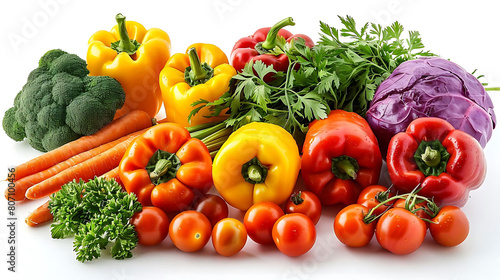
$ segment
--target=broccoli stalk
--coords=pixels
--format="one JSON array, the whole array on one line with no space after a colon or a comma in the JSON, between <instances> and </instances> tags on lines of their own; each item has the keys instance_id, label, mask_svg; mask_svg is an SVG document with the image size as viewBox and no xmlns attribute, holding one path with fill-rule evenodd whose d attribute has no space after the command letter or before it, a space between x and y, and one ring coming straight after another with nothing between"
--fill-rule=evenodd
<instances>
[{"instance_id":1,"label":"broccoli stalk","mask_svg":"<svg viewBox=\"0 0 500 280\"><path fill-rule=\"evenodd\" d=\"M9 137L16 141L21 141L27 138L28 142L33 148L45 152L59 147L84 135L93 134L114 119L115 112L122 107L125 101L125 93L119 82L112 78L106 76L98 77L88 76L89 72L86 66L86 61L75 55L58 49L47 51L39 60L39 67L31 71L25 84L14 100L14 106L8 109L5 113L2 124L4 130Z\"/></svg>"}]
</instances>

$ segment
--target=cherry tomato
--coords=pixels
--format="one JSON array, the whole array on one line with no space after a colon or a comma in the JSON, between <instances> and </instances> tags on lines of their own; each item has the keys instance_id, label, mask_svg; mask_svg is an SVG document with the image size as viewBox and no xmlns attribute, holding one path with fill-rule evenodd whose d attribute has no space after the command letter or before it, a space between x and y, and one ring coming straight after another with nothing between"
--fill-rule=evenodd
<instances>
[{"instance_id":1,"label":"cherry tomato","mask_svg":"<svg viewBox=\"0 0 500 280\"><path fill-rule=\"evenodd\" d=\"M261 202L253 205L248 209L244 216L244 224L247 231L248 235L251 239L257 243L262 244L273 244L272 230L275 223L280 217L284 215L284 211L276 203L270 202Z\"/></svg>"},{"instance_id":2,"label":"cherry tomato","mask_svg":"<svg viewBox=\"0 0 500 280\"><path fill-rule=\"evenodd\" d=\"M393 194L389 192L387 187L380 185L372 185L363 189L357 199L357 204L365 206L370 210L385 200L393 196ZM378 207L374 210L374 215L376 216L380 214L386 210L393 202L389 202L389 205L382 205ZM383 194L387 194L384 198Z\"/></svg>"},{"instance_id":3,"label":"cherry tomato","mask_svg":"<svg viewBox=\"0 0 500 280\"><path fill-rule=\"evenodd\" d=\"M467 238L469 231L469 222L464 212L459 208L455 206L443 206L439 211L437 215L431 221L434 223L430 223L429 228L431 234L434 240L438 243L444 246L455 246L460 244Z\"/></svg>"},{"instance_id":4,"label":"cherry tomato","mask_svg":"<svg viewBox=\"0 0 500 280\"><path fill-rule=\"evenodd\" d=\"M192 203L194 199L194 192L188 187L175 178L165 183L158 185L152 190L151 195L151 201L153 205L158 207L167 213L168 213L186 210Z\"/></svg>"},{"instance_id":5,"label":"cherry tomato","mask_svg":"<svg viewBox=\"0 0 500 280\"><path fill-rule=\"evenodd\" d=\"M169 227L170 237L174 245L179 249L185 252L193 252L201 250L208 242L212 232L212 228L210 222L206 216L199 212L192 210L187 210L176 215L172 220Z\"/></svg>"},{"instance_id":6,"label":"cherry tomato","mask_svg":"<svg viewBox=\"0 0 500 280\"><path fill-rule=\"evenodd\" d=\"M415 212L414 213L417 217L430 220L431 218L429 214L425 212L426 211L422 209ZM411 209L406 209L408 210L412 210L412 211L416 209L423 208L428 209L426 200L413 205L415 206ZM405 203L406 203L405 199L398 199L393 205L393 207L400 208L405 208ZM424 221L426 228L429 228L429 223L426 221Z\"/></svg>"},{"instance_id":7,"label":"cherry tomato","mask_svg":"<svg viewBox=\"0 0 500 280\"><path fill-rule=\"evenodd\" d=\"M315 225L317 224L321 216L322 208L320 200L317 195L310 191L299 191L299 192L292 194L290 198L285 205L285 214L296 213L301 213L306 215L312 220Z\"/></svg>"},{"instance_id":8,"label":"cherry tomato","mask_svg":"<svg viewBox=\"0 0 500 280\"><path fill-rule=\"evenodd\" d=\"M423 242L426 234L426 227L425 222L411 212L403 208L391 208L380 217L377 223L375 234L378 242L381 246L392 253L400 255L409 254L417 250Z\"/></svg>"},{"instance_id":9,"label":"cherry tomato","mask_svg":"<svg viewBox=\"0 0 500 280\"><path fill-rule=\"evenodd\" d=\"M211 194L205 194L198 199L193 206L193 210L195 210L202 213L210 220L212 227L218 222L223 219L228 217L228 206L224 199L217 195Z\"/></svg>"},{"instance_id":10,"label":"cherry tomato","mask_svg":"<svg viewBox=\"0 0 500 280\"><path fill-rule=\"evenodd\" d=\"M309 217L301 213L294 213L290 214L287 214L279 218L274 225L272 231L272 235L274 242L279 250L286 255L292 257L303 255L311 249L315 243L316 239L316 231L315 226Z\"/></svg>"},{"instance_id":11,"label":"cherry tomato","mask_svg":"<svg viewBox=\"0 0 500 280\"><path fill-rule=\"evenodd\" d=\"M362 247L367 245L373 237L375 229L376 222L373 222L366 224L363 220L365 216L369 211L368 207L358 204L352 204L343 208L336 216L334 222L334 231L338 239L344 244L350 247Z\"/></svg>"},{"instance_id":12,"label":"cherry tomato","mask_svg":"<svg viewBox=\"0 0 500 280\"><path fill-rule=\"evenodd\" d=\"M232 218L225 218L216 223L212 231L212 241L214 248L219 255L226 256L231 256L237 253L242 250L246 243L247 237L247 232L243 223L236 219Z\"/></svg>"},{"instance_id":13,"label":"cherry tomato","mask_svg":"<svg viewBox=\"0 0 500 280\"><path fill-rule=\"evenodd\" d=\"M164 240L167 237L169 229L169 221L168 217L164 211L159 208L152 206L143 206L142 211L137 213L132 216L130 223L134 225L136 230L139 244L147 246L150 246L158 244Z\"/></svg>"}]
</instances>

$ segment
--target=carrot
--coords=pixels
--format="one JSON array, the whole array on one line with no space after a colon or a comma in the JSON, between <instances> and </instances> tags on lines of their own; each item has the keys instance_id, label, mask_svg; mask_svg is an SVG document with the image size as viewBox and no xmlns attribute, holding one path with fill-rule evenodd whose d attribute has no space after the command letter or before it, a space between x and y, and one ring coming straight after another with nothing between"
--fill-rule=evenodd
<instances>
[{"instance_id":1,"label":"carrot","mask_svg":"<svg viewBox=\"0 0 500 280\"><path fill-rule=\"evenodd\" d=\"M96 176L100 176L117 167L129 145L135 137L129 137L128 139L122 142L100 154L67 169L46 180L43 181L29 188L26 192L26 198L31 199L36 199L47 196L61 189L61 186L73 180L84 180L84 181L92 179Z\"/></svg>"},{"instance_id":2,"label":"carrot","mask_svg":"<svg viewBox=\"0 0 500 280\"><path fill-rule=\"evenodd\" d=\"M108 179L113 179L117 181L117 183L121 185L123 189L123 184L119 176L118 169L118 167L115 168L102 175L101 177Z\"/></svg>"},{"instance_id":3,"label":"carrot","mask_svg":"<svg viewBox=\"0 0 500 280\"><path fill-rule=\"evenodd\" d=\"M126 140L130 137L135 137L144 132L150 128L147 128L133 133L115 140L74 156L43 171L33 174L27 176L20 179L16 181L14 189L14 194L13 196L11 189L7 194L7 190L5 196L10 195L10 200L14 199L16 201L24 200L27 189L71 167L84 161L100 154L120 143Z\"/></svg>"},{"instance_id":4,"label":"carrot","mask_svg":"<svg viewBox=\"0 0 500 280\"><path fill-rule=\"evenodd\" d=\"M76 155L89 150L137 131L152 126L152 121L149 115L145 111L135 110L137 111L132 111L108 124L94 134L81 137L78 139L46 153L16 167L15 172L16 180L18 180L29 175L42 171L55 165Z\"/></svg>"},{"instance_id":5,"label":"carrot","mask_svg":"<svg viewBox=\"0 0 500 280\"><path fill-rule=\"evenodd\" d=\"M44 223L52 220L53 216L50 211L48 207L49 201L51 200L49 200L43 204L36 209L28 215L28 216L25 220L26 224L27 224L31 227L35 227L44 224Z\"/></svg>"}]
</instances>

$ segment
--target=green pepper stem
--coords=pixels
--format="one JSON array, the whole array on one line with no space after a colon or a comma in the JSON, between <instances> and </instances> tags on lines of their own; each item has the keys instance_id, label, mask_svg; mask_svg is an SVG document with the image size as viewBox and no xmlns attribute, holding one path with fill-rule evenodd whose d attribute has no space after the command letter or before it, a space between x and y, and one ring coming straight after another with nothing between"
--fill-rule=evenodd
<instances>
[{"instance_id":1,"label":"green pepper stem","mask_svg":"<svg viewBox=\"0 0 500 280\"><path fill-rule=\"evenodd\" d=\"M427 166L433 167L438 165L440 163L441 159L441 155L439 151L431 148L430 146L427 146L424 153L421 156L421 158Z\"/></svg>"},{"instance_id":2,"label":"green pepper stem","mask_svg":"<svg viewBox=\"0 0 500 280\"><path fill-rule=\"evenodd\" d=\"M262 173L262 169L260 166L256 165L252 165L250 166L249 166L247 171L248 173L248 178L256 182L260 182L262 179L263 174Z\"/></svg>"},{"instance_id":3,"label":"green pepper stem","mask_svg":"<svg viewBox=\"0 0 500 280\"><path fill-rule=\"evenodd\" d=\"M266 37L266 39L262 44L262 48L266 49L267 50L272 50L277 44L277 37L278 33L283 27L287 26L291 26L295 25L295 22L294 22L292 17L288 17L280 21L270 28Z\"/></svg>"},{"instance_id":4,"label":"green pepper stem","mask_svg":"<svg viewBox=\"0 0 500 280\"><path fill-rule=\"evenodd\" d=\"M118 48L120 52L125 52L129 54L130 55L134 54L137 50L137 45L134 44L130 38L127 31L126 26L126 17L125 17L121 13L117 14L115 18L117 22L120 39L118 42L117 48Z\"/></svg>"},{"instance_id":5,"label":"green pepper stem","mask_svg":"<svg viewBox=\"0 0 500 280\"><path fill-rule=\"evenodd\" d=\"M197 81L205 78L207 74L207 72L201 67L201 63L198 55L196 49L193 47L188 50L188 54L190 62L191 70L193 73L193 77L195 81Z\"/></svg>"},{"instance_id":6,"label":"green pepper stem","mask_svg":"<svg viewBox=\"0 0 500 280\"><path fill-rule=\"evenodd\" d=\"M167 173L170 168L172 167L172 162L169 160L165 159L162 159L158 160L155 166L155 168L150 174L150 178L154 180L162 176Z\"/></svg>"},{"instance_id":7,"label":"green pepper stem","mask_svg":"<svg viewBox=\"0 0 500 280\"><path fill-rule=\"evenodd\" d=\"M356 170L352 163L349 160L345 159L336 163L337 169L344 173L348 176L354 180L358 177L357 176Z\"/></svg>"}]
</instances>

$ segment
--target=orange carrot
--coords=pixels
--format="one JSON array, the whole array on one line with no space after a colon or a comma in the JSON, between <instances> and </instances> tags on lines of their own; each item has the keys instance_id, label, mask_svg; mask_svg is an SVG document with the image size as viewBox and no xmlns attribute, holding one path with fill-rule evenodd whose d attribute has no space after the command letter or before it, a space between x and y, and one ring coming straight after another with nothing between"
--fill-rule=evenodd
<instances>
[{"instance_id":1,"label":"orange carrot","mask_svg":"<svg viewBox=\"0 0 500 280\"><path fill-rule=\"evenodd\" d=\"M36 199L47 196L61 189L63 185L73 180L84 180L84 181L92 179L96 176L100 176L117 167L129 145L135 137L129 137L128 139L122 142L100 154L67 169L50 178L39 183L29 188L26 192L26 198L31 199Z\"/></svg>"},{"instance_id":2,"label":"orange carrot","mask_svg":"<svg viewBox=\"0 0 500 280\"><path fill-rule=\"evenodd\" d=\"M136 137L150 128L147 128L133 133L115 140L74 156L43 171L24 177L19 180L16 180L14 190L15 188L14 195L11 190L9 191L10 199L13 199L17 201L24 200L27 189L71 167L84 161L100 154L120 143L126 140L130 137Z\"/></svg>"},{"instance_id":3,"label":"orange carrot","mask_svg":"<svg viewBox=\"0 0 500 280\"><path fill-rule=\"evenodd\" d=\"M152 126L152 121L149 115L143 111L136 110L128 113L125 115L113 121L94 134L82 137L78 139L46 153L16 167L15 171L16 181L26 176L42 171L55 165L76 155L89 150L137 131Z\"/></svg>"},{"instance_id":4,"label":"orange carrot","mask_svg":"<svg viewBox=\"0 0 500 280\"><path fill-rule=\"evenodd\" d=\"M29 226L34 227L44 224L44 223L52 220L53 216L50 211L48 207L49 201L51 200L49 200L43 204L29 214L25 221Z\"/></svg>"},{"instance_id":5,"label":"orange carrot","mask_svg":"<svg viewBox=\"0 0 500 280\"><path fill-rule=\"evenodd\" d=\"M121 185L123 189L123 184L119 176L118 169L118 167L115 168L102 175L101 177L108 179L113 179L118 182L117 183Z\"/></svg>"}]
</instances>

